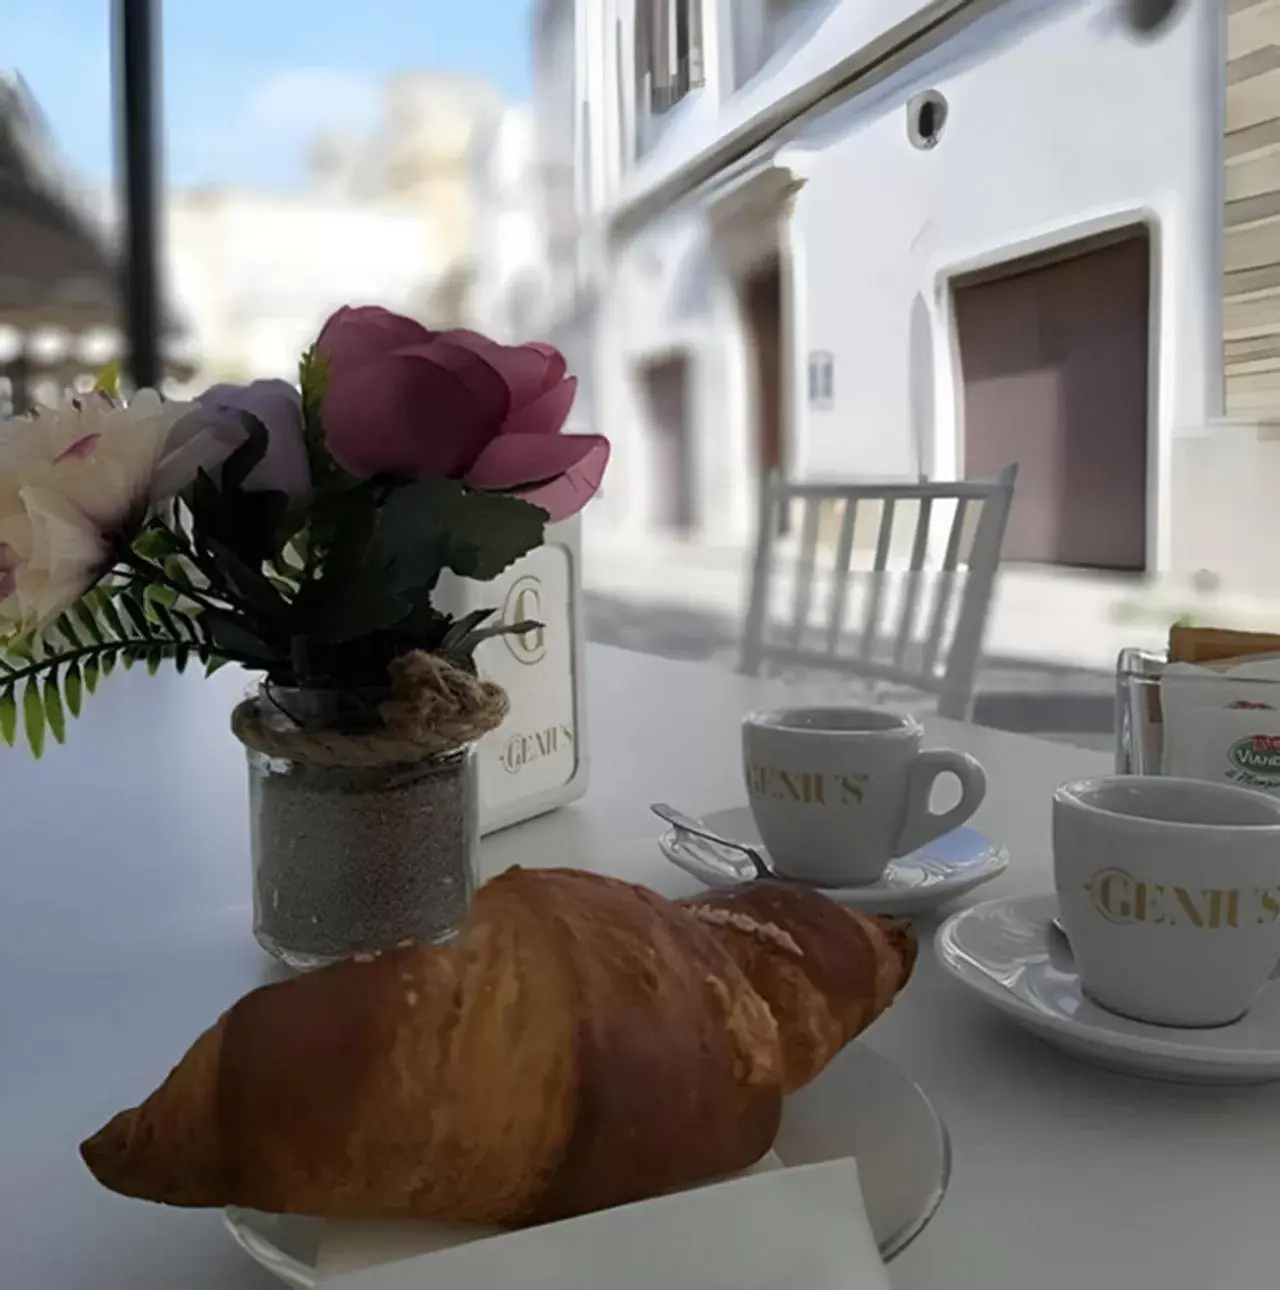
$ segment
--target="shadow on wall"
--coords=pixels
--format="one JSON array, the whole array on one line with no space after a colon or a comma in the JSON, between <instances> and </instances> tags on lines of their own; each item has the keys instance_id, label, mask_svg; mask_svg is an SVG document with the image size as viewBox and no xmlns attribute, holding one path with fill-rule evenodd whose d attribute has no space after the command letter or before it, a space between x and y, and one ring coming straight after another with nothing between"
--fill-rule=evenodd
<instances>
[{"instance_id":1,"label":"shadow on wall","mask_svg":"<svg viewBox=\"0 0 1280 1290\"><path fill-rule=\"evenodd\" d=\"M934 340L931 315L923 293L917 293L910 313L908 370L910 422L917 472L922 479L932 478L934 472L935 414Z\"/></svg>"},{"instance_id":2,"label":"shadow on wall","mask_svg":"<svg viewBox=\"0 0 1280 1290\"><path fill-rule=\"evenodd\" d=\"M709 233L703 232L691 242L671 272L672 289L668 304L670 320L674 322L691 322L707 317L712 285L714 254L711 246Z\"/></svg>"}]
</instances>

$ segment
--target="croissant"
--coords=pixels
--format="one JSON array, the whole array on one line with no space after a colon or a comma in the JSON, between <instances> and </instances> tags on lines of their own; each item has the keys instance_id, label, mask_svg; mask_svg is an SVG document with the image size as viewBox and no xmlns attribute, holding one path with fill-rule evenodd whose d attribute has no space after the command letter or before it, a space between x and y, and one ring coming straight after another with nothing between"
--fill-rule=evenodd
<instances>
[{"instance_id":1,"label":"croissant","mask_svg":"<svg viewBox=\"0 0 1280 1290\"><path fill-rule=\"evenodd\" d=\"M141 1106L119 1113L80 1150L99 1182L125 1195L182 1206L237 1206L334 1218L407 1217L516 1226L572 1216L747 1169L770 1149L779 1126L783 1094L804 1084L890 1004L911 973L917 944L907 927L850 911L807 889L771 884L674 903L638 886L585 872L515 868L482 886L455 946L398 948L261 988L242 998L199 1038L163 1084Z\"/></svg>"}]
</instances>

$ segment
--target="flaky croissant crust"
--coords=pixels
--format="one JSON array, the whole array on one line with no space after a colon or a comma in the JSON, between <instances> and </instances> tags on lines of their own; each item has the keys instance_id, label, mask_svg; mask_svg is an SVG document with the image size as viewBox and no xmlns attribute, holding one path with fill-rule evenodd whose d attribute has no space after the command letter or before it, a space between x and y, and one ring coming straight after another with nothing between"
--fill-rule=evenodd
<instances>
[{"instance_id":1,"label":"flaky croissant crust","mask_svg":"<svg viewBox=\"0 0 1280 1290\"><path fill-rule=\"evenodd\" d=\"M126 1195L182 1206L229 1205L337 1218L409 1216L512 1225L545 1221L631 1201L746 1168L768 1152L778 1130L784 1093L800 1088L890 1004L913 970L917 942L904 925L863 915L798 886L765 884L673 903L639 886L582 871L514 869L481 888L456 946L401 948L261 988L243 997L200 1037L161 1087L140 1106L117 1115L80 1150L101 1183Z\"/></svg>"}]
</instances>

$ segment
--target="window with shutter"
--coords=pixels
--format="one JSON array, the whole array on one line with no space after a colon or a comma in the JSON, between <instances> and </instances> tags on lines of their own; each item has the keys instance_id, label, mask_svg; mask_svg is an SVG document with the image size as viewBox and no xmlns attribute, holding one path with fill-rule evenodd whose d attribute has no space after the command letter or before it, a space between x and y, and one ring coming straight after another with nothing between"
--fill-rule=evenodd
<instances>
[{"instance_id":1,"label":"window with shutter","mask_svg":"<svg viewBox=\"0 0 1280 1290\"><path fill-rule=\"evenodd\" d=\"M668 110L694 89L704 85L705 73L702 14L703 0L638 0L636 10L636 39L637 89L651 114L660 114Z\"/></svg>"}]
</instances>

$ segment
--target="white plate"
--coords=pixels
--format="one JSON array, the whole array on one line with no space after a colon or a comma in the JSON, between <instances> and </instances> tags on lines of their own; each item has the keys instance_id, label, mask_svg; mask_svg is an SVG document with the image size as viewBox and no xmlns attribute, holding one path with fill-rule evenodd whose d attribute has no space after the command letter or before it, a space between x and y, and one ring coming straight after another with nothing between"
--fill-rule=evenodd
<instances>
[{"instance_id":1,"label":"white plate","mask_svg":"<svg viewBox=\"0 0 1280 1290\"><path fill-rule=\"evenodd\" d=\"M962 826L905 857L891 861L882 878L871 884L841 888L821 887L825 896L868 912L887 914L918 914L934 908L996 878L1009 866L1008 852L975 829ZM667 860L710 886L728 888L740 885L740 880L714 864L714 848L672 828L658 842ZM749 809L746 805L705 815L701 820L710 830L726 838L739 841L768 855Z\"/></svg>"},{"instance_id":2,"label":"white plate","mask_svg":"<svg viewBox=\"0 0 1280 1290\"><path fill-rule=\"evenodd\" d=\"M1134 1021L1110 1012L1084 997L1066 941L1050 930L1058 908L1055 894L989 901L955 914L939 928L934 944L942 966L967 986L1047 1042L1095 1064L1133 1074L1185 1083L1246 1084L1280 1080L1280 983L1270 985L1245 1017L1229 1026L1206 1029L1169 1028Z\"/></svg>"},{"instance_id":3,"label":"white plate","mask_svg":"<svg viewBox=\"0 0 1280 1290\"><path fill-rule=\"evenodd\" d=\"M868 1220L886 1262L902 1251L926 1226L942 1200L950 1176L950 1148L945 1128L925 1094L895 1067L863 1042L855 1042L836 1058L817 1080L788 1099L774 1151L785 1165L801 1165L850 1156L856 1156ZM250 1210L227 1209L224 1222L235 1239L258 1263L289 1285L308 1289L316 1284L316 1264L323 1227L323 1220L266 1215Z\"/></svg>"}]
</instances>

